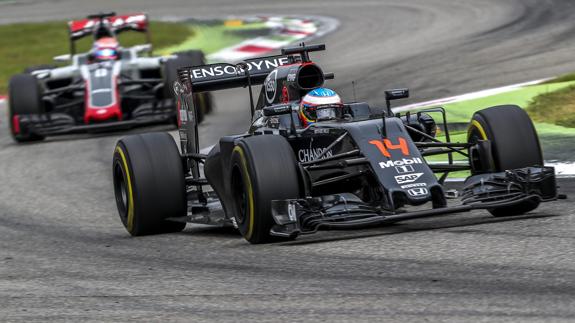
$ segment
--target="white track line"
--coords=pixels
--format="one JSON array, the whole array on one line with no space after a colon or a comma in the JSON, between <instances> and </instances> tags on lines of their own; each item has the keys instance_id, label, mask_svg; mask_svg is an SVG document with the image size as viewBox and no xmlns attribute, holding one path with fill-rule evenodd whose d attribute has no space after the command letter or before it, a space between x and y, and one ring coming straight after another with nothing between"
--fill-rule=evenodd
<instances>
[{"instance_id":1,"label":"white track line","mask_svg":"<svg viewBox=\"0 0 575 323\"><path fill-rule=\"evenodd\" d=\"M402 112L414 109L419 108L458 102L481 98L512 91L527 86L540 84L554 78L548 78L506 86L490 89L473 92L456 96L445 98L433 100L425 102L421 102L403 106L393 108L393 112Z\"/></svg>"}]
</instances>

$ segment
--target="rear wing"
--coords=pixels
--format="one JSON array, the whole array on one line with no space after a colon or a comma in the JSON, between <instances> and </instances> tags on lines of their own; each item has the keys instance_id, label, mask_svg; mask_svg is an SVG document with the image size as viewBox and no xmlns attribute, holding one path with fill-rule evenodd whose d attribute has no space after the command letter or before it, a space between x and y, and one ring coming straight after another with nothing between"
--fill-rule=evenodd
<instances>
[{"instance_id":1,"label":"rear wing","mask_svg":"<svg viewBox=\"0 0 575 323\"><path fill-rule=\"evenodd\" d=\"M282 55L271 56L249 59L237 64L221 63L198 66L185 67L178 69L178 81L190 92L198 93L240 87L250 87L254 85L263 84L268 74L278 67L291 64L300 63L310 63L309 52L320 51L325 50L325 44L313 45L306 45L302 43L298 46L282 49Z\"/></svg>"},{"instance_id":2,"label":"rear wing","mask_svg":"<svg viewBox=\"0 0 575 323\"><path fill-rule=\"evenodd\" d=\"M111 29L116 33L118 33L129 30L140 32L148 32L149 23L147 15L142 13L137 13L135 14L118 15L103 17L102 18L107 20L110 24ZM93 16L89 16L95 18L90 18L79 20L75 20L68 22L70 37L73 40L77 40L93 33L94 29L99 23L101 18Z\"/></svg>"},{"instance_id":3,"label":"rear wing","mask_svg":"<svg viewBox=\"0 0 575 323\"><path fill-rule=\"evenodd\" d=\"M143 13L137 13L121 15L117 15L113 13L89 15L86 19L69 21L68 25L71 47L71 54L75 54L75 47L74 42L89 35L94 35L95 29L99 27L101 23L107 23L110 30L116 35L125 31L133 31L146 33L146 39L147 43L150 43L149 23L148 16Z\"/></svg>"},{"instance_id":4,"label":"rear wing","mask_svg":"<svg viewBox=\"0 0 575 323\"><path fill-rule=\"evenodd\" d=\"M271 73L276 67L294 63L294 57L285 55L278 55L274 56L262 57L247 60L238 64L220 63L198 66L186 67L178 69L178 78L180 83L189 91L193 90L194 93L206 92L233 88L240 87L244 87L262 84L269 73Z\"/></svg>"}]
</instances>

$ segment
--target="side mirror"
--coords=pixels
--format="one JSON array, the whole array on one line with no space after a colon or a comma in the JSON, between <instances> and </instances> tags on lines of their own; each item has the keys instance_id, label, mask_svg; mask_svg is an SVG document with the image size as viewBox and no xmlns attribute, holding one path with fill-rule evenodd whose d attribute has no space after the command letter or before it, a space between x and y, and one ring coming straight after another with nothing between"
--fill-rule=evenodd
<instances>
[{"instance_id":1,"label":"side mirror","mask_svg":"<svg viewBox=\"0 0 575 323\"><path fill-rule=\"evenodd\" d=\"M44 69L46 70L37 70L32 72L31 74L35 76L38 79L45 79L51 76L51 71L48 69Z\"/></svg>"},{"instance_id":2,"label":"side mirror","mask_svg":"<svg viewBox=\"0 0 575 323\"><path fill-rule=\"evenodd\" d=\"M385 92L386 100L391 101L391 100L395 100L409 98L409 89L405 88L403 89L398 89L386 90Z\"/></svg>"},{"instance_id":3,"label":"side mirror","mask_svg":"<svg viewBox=\"0 0 575 323\"><path fill-rule=\"evenodd\" d=\"M133 49L136 53L151 52L152 50L152 45L150 44L143 44L141 45L137 45L133 47Z\"/></svg>"},{"instance_id":4,"label":"side mirror","mask_svg":"<svg viewBox=\"0 0 575 323\"><path fill-rule=\"evenodd\" d=\"M175 59L179 56L175 55L166 55L168 56L164 56L160 57L160 63L164 64L165 63L169 60Z\"/></svg>"},{"instance_id":5,"label":"side mirror","mask_svg":"<svg viewBox=\"0 0 575 323\"><path fill-rule=\"evenodd\" d=\"M67 62L71 61L72 57L70 54L63 54L65 55L61 55L53 57L53 60L57 62Z\"/></svg>"},{"instance_id":6,"label":"side mirror","mask_svg":"<svg viewBox=\"0 0 575 323\"><path fill-rule=\"evenodd\" d=\"M387 114L392 117L393 113L391 109L391 101L394 100L402 99L410 97L409 96L409 89L405 88L403 89L398 89L386 90L385 93L386 102Z\"/></svg>"}]
</instances>

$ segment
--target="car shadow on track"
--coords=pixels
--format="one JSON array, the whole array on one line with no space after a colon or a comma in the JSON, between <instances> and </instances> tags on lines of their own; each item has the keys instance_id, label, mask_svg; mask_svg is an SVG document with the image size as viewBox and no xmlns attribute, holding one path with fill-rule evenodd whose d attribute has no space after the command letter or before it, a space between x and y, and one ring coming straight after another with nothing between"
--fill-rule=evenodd
<instances>
[{"instance_id":1,"label":"car shadow on track","mask_svg":"<svg viewBox=\"0 0 575 323\"><path fill-rule=\"evenodd\" d=\"M345 231L318 232L317 234L308 236L301 236L296 240L277 244L284 246L293 246L322 243L347 240L368 238L382 236L424 231L429 231L454 228L461 228L480 225L517 221L522 221L546 218L558 217L563 215L551 214L541 214L535 213L522 216L506 217L497 218L493 217L455 218L453 216L441 219L436 218L431 221L425 221L424 223L414 221L371 228L353 232Z\"/></svg>"},{"instance_id":2,"label":"car shadow on track","mask_svg":"<svg viewBox=\"0 0 575 323\"><path fill-rule=\"evenodd\" d=\"M124 137L130 135L140 134L152 132L168 132L177 130L174 126L168 125L157 125L151 126L139 127L125 130L93 132L52 136L46 138L40 141L17 143L12 140L6 140L7 146L29 146L44 145L50 143L81 141L84 140L99 139L111 137Z\"/></svg>"},{"instance_id":3,"label":"car shadow on track","mask_svg":"<svg viewBox=\"0 0 575 323\"><path fill-rule=\"evenodd\" d=\"M191 235L199 237L208 238L224 238L237 239L242 238L238 230L231 226L219 227L215 226L201 225L188 225L185 230L178 234L183 235Z\"/></svg>"},{"instance_id":4,"label":"car shadow on track","mask_svg":"<svg viewBox=\"0 0 575 323\"><path fill-rule=\"evenodd\" d=\"M522 216L506 217L497 218L489 216L476 216L463 218L452 215L441 218L434 218L414 220L413 221L350 231L321 231L313 235L302 235L297 240L271 243L275 245L286 246L293 246L323 243L338 241L361 239L389 235L401 234L424 231L429 231L445 229L471 227L480 225L502 223L516 221L523 221L559 217L564 215L552 214L534 213ZM232 239L241 239L240 233L234 227L217 227L205 225L192 225L187 227L184 231L175 235L200 237L205 238ZM465 230L466 233L474 230Z\"/></svg>"}]
</instances>

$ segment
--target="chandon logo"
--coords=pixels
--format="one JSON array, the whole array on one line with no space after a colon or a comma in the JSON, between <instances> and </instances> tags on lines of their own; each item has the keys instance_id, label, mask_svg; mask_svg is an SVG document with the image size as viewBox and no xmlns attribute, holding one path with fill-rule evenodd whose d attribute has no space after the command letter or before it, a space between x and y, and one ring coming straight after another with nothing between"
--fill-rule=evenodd
<instances>
[{"instance_id":1,"label":"chandon logo","mask_svg":"<svg viewBox=\"0 0 575 323\"><path fill-rule=\"evenodd\" d=\"M310 148L308 149L300 149L298 152L298 157L301 163L302 162L306 162L314 160L318 158L326 149L327 148ZM330 150L325 153L321 158L325 158L333 156L333 152Z\"/></svg>"}]
</instances>

